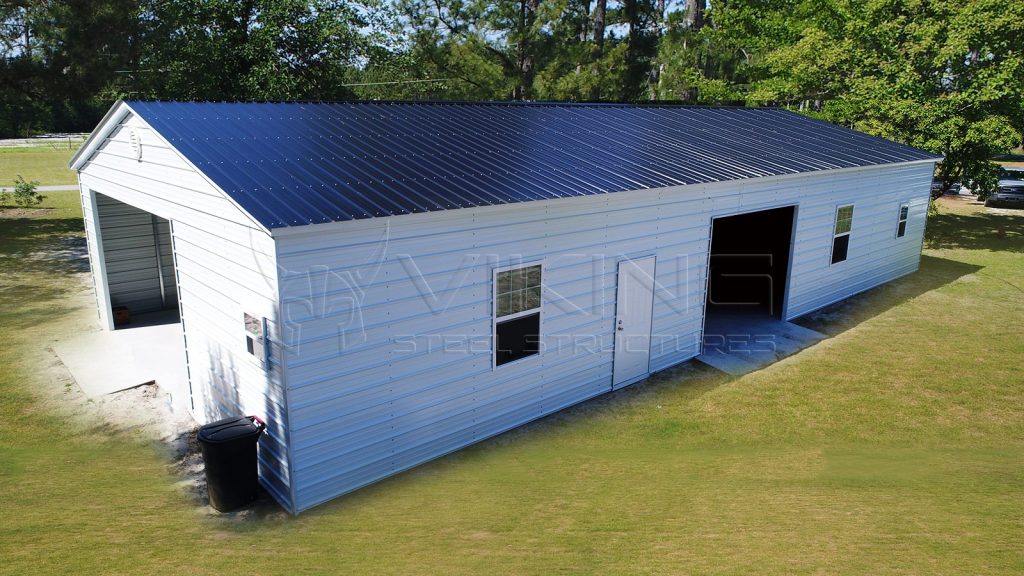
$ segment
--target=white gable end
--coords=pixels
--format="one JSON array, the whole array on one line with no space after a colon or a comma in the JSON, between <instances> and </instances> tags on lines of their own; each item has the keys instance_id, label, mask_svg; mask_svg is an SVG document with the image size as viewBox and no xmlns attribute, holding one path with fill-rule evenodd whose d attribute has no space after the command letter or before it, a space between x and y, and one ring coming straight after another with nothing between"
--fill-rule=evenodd
<instances>
[{"instance_id":1,"label":"white gable end","mask_svg":"<svg viewBox=\"0 0 1024 576\"><path fill-rule=\"evenodd\" d=\"M145 122L122 102L101 124L72 161L72 168L78 170L82 185L98 190L164 218L185 221L199 219L201 223L216 226L220 223L231 223L266 232L264 228Z\"/></svg>"}]
</instances>

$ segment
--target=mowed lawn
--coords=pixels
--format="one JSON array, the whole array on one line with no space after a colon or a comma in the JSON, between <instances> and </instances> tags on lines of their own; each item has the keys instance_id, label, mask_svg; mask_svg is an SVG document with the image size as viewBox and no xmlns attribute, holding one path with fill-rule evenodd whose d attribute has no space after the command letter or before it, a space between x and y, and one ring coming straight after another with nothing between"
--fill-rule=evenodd
<instances>
[{"instance_id":1,"label":"mowed lawn","mask_svg":"<svg viewBox=\"0 0 1024 576\"><path fill-rule=\"evenodd\" d=\"M80 145L81 141L75 141L70 148L67 143L54 143L42 146L0 148L0 187L10 187L14 185L14 180L19 174L29 181L37 181L42 185L72 185L77 184L76 174L67 167L68 162Z\"/></svg>"},{"instance_id":2,"label":"mowed lawn","mask_svg":"<svg viewBox=\"0 0 1024 576\"><path fill-rule=\"evenodd\" d=\"M442 574L1021 574L1024 563L1024 216L990 215L976 205L945 206L928 223L928 240L921 271L805 321L833 337L767 369L736 379L690 364L432 463L292 518L282 515L238 521L208 516L183 497L161 451L132 435L67 413L52 397L67 385L46 345L59 334L94 322L91 295L66 263L37 253L81 232L73 193L51 193L52 214L29 220L0 220L0 558L0 574Z\"/></svg>"}]
</instances>

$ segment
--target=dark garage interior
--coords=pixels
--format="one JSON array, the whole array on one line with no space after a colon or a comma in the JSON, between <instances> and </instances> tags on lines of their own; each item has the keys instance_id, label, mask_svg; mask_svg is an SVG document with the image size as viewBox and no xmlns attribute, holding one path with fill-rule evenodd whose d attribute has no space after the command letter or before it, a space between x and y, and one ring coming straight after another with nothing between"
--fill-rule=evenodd
<instances>
[{"instance_id":1,"label":"dark garage interior","mask_svg":"<svg viewBox=\"0 0 1024 576\"><path fill-rule=\"evenodd\" d=\"M786 207L713 219L706 311L708 317L719 314L782 318L789 264L795 208Z\"/></svg>"},{"instance_id":2,"label":"dark garage interior","mask_svg":"<svg viewBox=\"0 0 1024 576\"><path fill-rule=\"evenodd\" d=\"M178 293L170 224L168 220L104 195L96 193L96 205L109 297L115 328L126 328L179 322Z\"/></svg>"}]
</instances>

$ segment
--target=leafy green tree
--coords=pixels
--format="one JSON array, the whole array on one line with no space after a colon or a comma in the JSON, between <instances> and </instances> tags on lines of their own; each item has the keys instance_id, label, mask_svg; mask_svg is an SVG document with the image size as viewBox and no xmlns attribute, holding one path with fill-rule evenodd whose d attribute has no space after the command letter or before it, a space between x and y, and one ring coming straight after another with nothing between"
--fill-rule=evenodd
<instances>
[{"instance_id":1,"label":"leafy green tree","mask_svg":"<svg viewBox=\"0 0 1024 576\"><path fill-rule=\"evenodd\" d=\"M960 181L984 195L995 185L996 168L988 158L1020 145L1024 128L1024 61L1019 42L1024 36L1024 4L981 0L966 3L947 0L730 0L712 1L703 27L694 31L683 14L670 14L658 55L661 71L658 89L660 98L715 103L737 100L753 105L784 105L849 127L945 154L939 173L949 183Z\"/></svg>"},{"instance_id":2,"label":"leafy green tree","mask_svg":"<svg viewBox=\"0 0 1024 576\"><path fill-rule=\"evenodd\" d=\"M729 103L740 99L739 87L745 84L740 71L743 65L745 53L719 26L706 19L703 4L689 0L682 9L668 12L658 48L658 80L656 88L657 99L712 104Z\"/></svg>"},{"instance_id":3,"label":"leafy green tree","mask_svg":"<svg viewBox=\"0 0 1024 576\"><path fill-rule=\"evenodd\" d=\"M621 99L627 101L638 101L651 98L651 88L653 64L656 57L658 44L658 34L661 18L657 10L657 3L651 0L621 0L621 5L615 12L618 21L626 27L626 54L625 73L622 79L622 90Z\"/></svg>"},{"instance_id":4,"label":"leafy green tree","mask_svg":"<svg viewBox=\"0 0 1024 576\"><path fill-rule=\"evenodd\" d=\"M948 183L961 181L984 196L994 187L997 168L988 159L1020 144L1024 130L1024 61L1019 42L1024 36L1024 4L981 0L967 3L943 0L896 1L820 0L804 4L818 7L810 18L798 20L804 27L796 38L765 52L760 78L753 82L747 98L750 103L793 105L825 119L946 155L939 172Z\"/></svg>"},{"instance_id":5,"label":"leafy green tree","mask_svg":"<svg viewBox=\"0 0 1024 576\"><path fill-rule=\"evenodd\" d=\"M582 101L608 99L616 99L621 95L622 79L626 73L626 46L615 39L606 39L608 18L607 2L603 0L550 0L545 3L541 17L552 38L544 64L538 72L535 83L536 95L538 99L562 101Z\"/></svg>"},{"instance_id":6,"label":"leafy green tree","mask_svg":"<svg viewBox=\"0 0 1024 576\"><path fill-rule=\"evenodd\" d=\"M344 86L351 77L350 73L365 51L360 28L366 24L354 3L334 0L148 0L143 14L147 30L145 52L139 64L139 90L148 97L178 99L257 100L312 99L339 99L352 97L353 93Z\"/></svg>"},{"instance_id":7,"label":"leafy green tree","mask_svg":"<svg viewBox=\"0 0 1024 576\"><path fill-rule=\"evenodd\" d=\"M0 6L0 112L0 135L15 135L47 130L89 130L110 104L102 95L107 86L117 82L120 72L129 67L138 50L139 14L137 3L131 0L86 0L75 2L62 2L43 0L17 0Z\"/></svg>"},{"instance_id":8,"label":"leafy green tree","mask_svg":"<svg viewBox=\"0 0 1024 576\"><path fill-rule=\"evenodd\" d=\"M400 5L408 24L407 30L412 47L411 53L424 65L430 76L453 79L453 95L458 98L481 99L512 99L525 100L534 98L534 82L538 70L547 63L551 39L544 26L547 22L540 17L545 7L540 0L521 0L502 2L488 2L481 0L401 0Z\"/></svg>"}]
</instances>

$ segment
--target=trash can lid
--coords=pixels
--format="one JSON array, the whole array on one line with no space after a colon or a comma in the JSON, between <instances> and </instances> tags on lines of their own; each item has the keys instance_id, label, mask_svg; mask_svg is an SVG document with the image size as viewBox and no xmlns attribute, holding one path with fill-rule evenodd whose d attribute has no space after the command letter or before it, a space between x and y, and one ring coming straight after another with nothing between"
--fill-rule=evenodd
<instances>
[{"instance_id":1,"label":"trash can lid","mask_svg":"<svg viewBox=\"0 0 1024 576\"><path fill-rule=\"evenodd\" d=\"M262 432L264 428L261 421L258 425L258 420L252 417L239 416L228 418L207 424L201 427L198 433L198 439L205 443L221 443L251 437L258 437Z\"/></svg>"}]
</instances>

